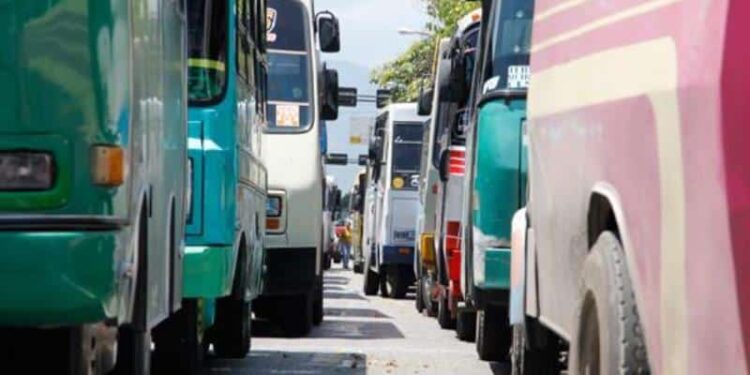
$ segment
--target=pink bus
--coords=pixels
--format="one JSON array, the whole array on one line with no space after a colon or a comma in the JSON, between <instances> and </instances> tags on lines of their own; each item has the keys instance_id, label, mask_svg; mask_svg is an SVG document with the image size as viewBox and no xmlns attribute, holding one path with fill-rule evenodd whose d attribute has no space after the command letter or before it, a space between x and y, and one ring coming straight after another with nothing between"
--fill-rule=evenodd
<instances>
[{"instance_id":1,"label":"pink bus","mask_svg":"<svg viewBox=\"0 0 750 375\"><path fill-rule=\"evenodd\" d=\"M514 330L512 355L515 373L545 373L568 366L569 374L634 374L641 370L657 374L748 374L748 342L750 338L750 21L750 0L536 0L532 60L532 77L529 95L530 189L527 210L518 213L514 221L511 318Z\"/></svg>"}]
</instances>

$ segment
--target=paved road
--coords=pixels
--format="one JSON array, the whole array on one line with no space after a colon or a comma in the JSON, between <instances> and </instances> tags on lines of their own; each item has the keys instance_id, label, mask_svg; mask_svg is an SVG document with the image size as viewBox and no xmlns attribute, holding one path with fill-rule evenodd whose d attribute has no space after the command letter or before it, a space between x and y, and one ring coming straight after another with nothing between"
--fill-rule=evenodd
<instances>
[{"instance_id":1,"label":"paved road","mask_svg":"<svg viewBox=\"0 0 750 375\"><path fill-rule=\"evenodd\" d=\"M435 319L422 316L415 311L413 299L394 300L377 297L365 297L362 293L362 276L340 269L332 269L325 274L325 319L321 326L314 329L309 337L296 339L281 338L276 327L262 322L254 322L254 334L251 354L243 360L209 360L207 374L305 374L431 374L444 375L504 374L508 373L507 365L486 363L477 359L473 344L458 341L453 331L440 330Z\"/></svg>"}]
</instances>

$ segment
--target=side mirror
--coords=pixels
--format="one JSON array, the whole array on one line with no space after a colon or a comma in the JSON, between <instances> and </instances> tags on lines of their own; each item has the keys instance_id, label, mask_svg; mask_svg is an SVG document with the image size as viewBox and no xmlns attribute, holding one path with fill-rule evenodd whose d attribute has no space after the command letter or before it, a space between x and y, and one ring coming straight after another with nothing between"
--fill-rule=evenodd
<instances>
[{"instance_id":1,"label":"side mirror","mask_svg":"<svg viewBox=\"0 0 750 375\"><path fill-rule=\"evenodd\" d=\"M331 153L327 155L326 154L325 163L328 165L348 165L348 155L346 154L335 153Z\"/></svg>"},{"instance_id":2,"label":"side mirror","mask_svg":"<svg viewBox=\"0 0 750 375\"><path fill-rule=\"evenodd\" d=\"M319 42L321 51L328 53L340 52L340 29L339 22L335 15L329 11L319 12L317 16Z\"/></svg>"},{"instance_id":3,"label":"side mirror","mask_svg":"<svg viewBox=\"0 0 750 375\"><path fill-rule=\"evenodd\" d=\"M376 129L374 136L370 143L368 151L368 158L373 161L380 163L379 156L380 151L379 150L382 146L382 138L384 133L384 129Z\"/></svg>"},{"instance_id":4,"label":"side mirror","mask_svg":"<svg viewBox=\"0 0 750 375\"><path fill-rule=\"evenodd\" d=\"M434 93L433 89L429 89L421 93L418 103L418 107L417 114L420 116L427 116L432 113L433 93Z\"/></svg>"},{"instance_id":5,"label":"side mirror","mask_svg":"<svg viewBox=\"0 0 750 375\"><path fill-rule=\"evenodd\" d=\"M389 90L383 89L379 89L376 93L376 107L379 109L383 108L389 104L391 97L391 91Z\"/></svg>"},{"instance_id":6,"label":"side mirror","mask_svg":"<svg viewBox=\"0 0 750 375\"><path fill-rule=\"evenodd\" d=\"M335 120L338 118L339 96L339 87L338 72L334 69L328 69L324 64L323 73L324 82L323 83L323 97L321 103L321 118L324 120Z\"/></svg>"},{"instance_id":7,"label":"side mirror","mask_svg":"<svg viewBox=\"0 0 750 375\"><path fill-rule=\"evenodd\" d=\"M360 154L358 158L358 165L361 166L366 166L368 161L369 155L367 154Z\"/></svg>"},{"instance_id":8,"label":"side mirror","mask_svg":"<svg viewBox=\"0 0 750 375\"><path fill-rule=\"evenodd\" d=\"M448 181L449 177L449 157L450 155L448 150L444 150L441 155L438 167L440 181L444 183Z\"/></svg>"}]
</instances>

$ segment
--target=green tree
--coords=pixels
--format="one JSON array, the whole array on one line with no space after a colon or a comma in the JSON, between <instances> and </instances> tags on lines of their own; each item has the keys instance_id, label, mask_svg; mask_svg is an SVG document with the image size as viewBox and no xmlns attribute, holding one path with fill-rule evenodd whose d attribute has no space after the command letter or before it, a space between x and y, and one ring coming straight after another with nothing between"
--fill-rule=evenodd
<instances>
[{"instance_id":1,"label":"green tree","mask_svg":"<svg viewBox=\"0 0 750 375\"><path fill-rule=\"evenodd\" d=\"M431 85L431 76L435 51L438 41L445 37L449 37L454 34L459 20L469 12L479 7L481 3L463 0L424 0L429 19L425 27L431 33L430 37L415 42L403 53L395 59L371 71L371 82L380 86L392 89L392 98L393 102L415 101L419 95L420 89L423 85Z\"/></svg>"}]
</instances>

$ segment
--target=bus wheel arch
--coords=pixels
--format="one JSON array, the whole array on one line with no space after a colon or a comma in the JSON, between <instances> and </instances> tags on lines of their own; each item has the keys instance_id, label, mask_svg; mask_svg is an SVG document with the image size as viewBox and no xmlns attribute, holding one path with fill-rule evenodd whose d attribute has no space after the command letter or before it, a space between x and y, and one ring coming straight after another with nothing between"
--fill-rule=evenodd
<instances>
[{"instance_id":1,"label":"bus wheel arch","mask_svg":"<svg viewBox=\"0 0 750 375\"><path fill-rule=\"evenodd\" d=\"M613 233L621 242L622 240L619 224L611 198L611 193L605 192L610 189L599 189L591 194L588 205L587 214L587 240L588 248L591 250L601 234L605 232Z\"/></svg>"},{"instance_id":2,"label":"bus wheel arch","mask_svg":"<svg viewBox=\"0 0 750 375\"><path fill-rule=\"evenodd\" d=\"M216 321L211 334L216 356L220 358L244 358L250 350L251 326L250 318L252 309L251 303L246 301L245 294L248 276L245 267L247 256L249 256L246 235L241 233L235 267L231 293L225 297L218 299L216 305Z\"/></svg>"},{"instance_id":3,"label":"bus wheel arch","mask_svg":"<svg viewBox=\"0 0 750 375\"><path fill-rule=\"evenodd\" d=\"M132 268L136 270L133 279L133 290L131 302L132 307L129 313L130 322L120 326L118 330L117 357L114 374L147 374L150 366L151 358L151 334L148 324L148 310L147 306L148 300L147 292L148 276L148 225L149 209L148 196L144 193L142 197L140 207L135 225L137 229L137 248L134 252L134 258Z\"/></svg>"},{"instance_id":4,"label":"bus wheel arch","mask_svg":"<svg viewBox=\"0 0 750 375\"><path fill-rule=\"evenodd\" d=\"M232 280L232 287L231 296L236 299L240 299L244 298L245 292L247 285L248 271L246 265L250 250L247 239L247 236L244 232L240 235L240 239L238 243L237 254L235 261L235 271Z\"/></svg>"},{"instance_id":5,"label":"bus wheel arch","mask_svg":"<svg viewBox=\"0 0 750 375\"><path fill-rule=\"evenodd\" d=\"M169 254L169 296L168 301L169 307L168 311L171 313L178 311L181 306L181 298L177 295L178 281L175 276L177 269L178 256L180 240L177 236L177 232L176 228L177 222L176 207L176 199L173 194L170 199L169 220L168 246Z\"/></svg>"}]
</instances>

